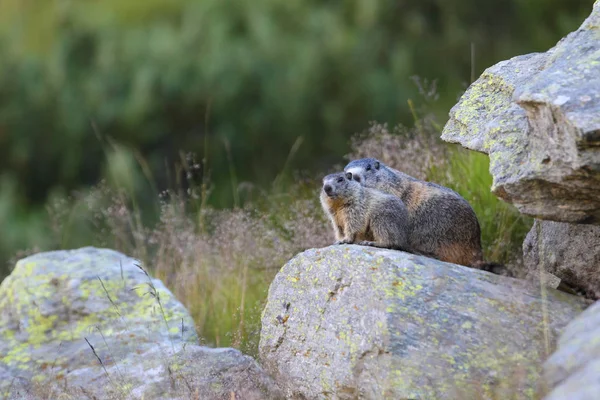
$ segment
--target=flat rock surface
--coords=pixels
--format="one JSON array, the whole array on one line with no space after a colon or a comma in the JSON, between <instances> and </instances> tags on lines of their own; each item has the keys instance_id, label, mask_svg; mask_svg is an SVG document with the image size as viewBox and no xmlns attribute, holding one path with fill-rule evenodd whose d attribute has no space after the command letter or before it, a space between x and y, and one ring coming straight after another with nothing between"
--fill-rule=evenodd
<instances>
[{"instance_id":1,"label":"flat rock surface","mask_svg":"<svg viewBox=\"0 0 600 400\"><path fill-rule=\"evenodd\" d=\"M542 363L552 350L560 330L584 309L583 299L550 289L541 294L539 287L525 282L402 252L351 245L343 245L305 251L287 263L273 280L262 319L260 354L263 365L279 382L289 398L381 399L438 398L534 398Z\"/></svg>"},{"instance_id":2,"label":"flat rock surface","mask_svg":"<svg viewBox=\"0 0 600 400\"><path fill-rule=\"evenodd\" d=\"M599 398L600 390L600 340L600 302L596 302L567 326L559 341L557 351L544 363L544 375L546 386L550 389L550 393L543 400L595 400Z\"/></svg>"},{"instance_id":3,"label":"flat rock surface","mask_svg":"<svg viewBox=\"0 0 600 400\"><path fill-rule=\"evenodd\" d=\"M470 87L450 112L450 119L443 130L442 139L462 145L467 148L486 153L490 155L490 171L493 177L492 191L501 198L514 204L522 213L543 219L573 223L578 222L600 224L600 0L596 0L591 16L578 29L565 37L553 48L544 53L529 54L501 62L489 68Z\"/></svg>"},{"instance_id":4,"label":"flat rock surface","mask_svg":"<svg viewBox=\"0 0 600 400\"><path fill-rule=\"evenodd\" d=\"M0 284L0 392L3 398L75 398L130 399L221 398L230 398L237 393L245 393L249 399L278 398L281 394L272 381L253 359L233 349L211 349L199 346L193 321L185 308L160 281L147 275L135 260L112 250L84 248L77 250L42 253L20 260L12 273Z\"/></svg>"}]
</instances>

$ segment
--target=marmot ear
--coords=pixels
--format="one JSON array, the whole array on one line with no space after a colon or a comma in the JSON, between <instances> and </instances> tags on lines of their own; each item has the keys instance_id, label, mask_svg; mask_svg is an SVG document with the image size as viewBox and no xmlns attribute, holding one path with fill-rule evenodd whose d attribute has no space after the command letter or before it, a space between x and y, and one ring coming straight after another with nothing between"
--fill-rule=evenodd
<instances>
[{"instance_id":1,"label":"marmot ear","mask_svg":"<svg viewBox=\"0 0 600 400\"><path fill-rule=\"evenodd\" d=\"M347 172L346 174L346 178L349 180L353 180L352 179L353 176L351 172Z\"/></svg>"},{"instance_id":2,"label":"marmot ear","mask_svg":"<svg viewBox=\"0 0 600 400\"><path fill-rule=\"evenodd\" d=\"M375 161L374 166L374 168L378 170L380 167L380 163L377 161Z\"/></svg>"}]
</instances>

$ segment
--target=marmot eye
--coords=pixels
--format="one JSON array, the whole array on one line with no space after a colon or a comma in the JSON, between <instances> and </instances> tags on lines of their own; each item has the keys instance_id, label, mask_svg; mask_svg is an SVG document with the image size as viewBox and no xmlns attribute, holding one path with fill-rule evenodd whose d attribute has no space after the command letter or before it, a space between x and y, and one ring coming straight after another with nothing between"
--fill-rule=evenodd
<instances>
[{"instance_id":1,"label":"marmot eye","mask_svg":"<svg viewBox=\"0 0 600 400\"><path fill-rule=\"evenodd\" d=\"M353 176L352 173L348 172L347 174L346 172L346 177L348 180L352 180Z\"/></svg>"},{"instance_id":2,"label":"marmot eye","mask_svg":"<svg viewBox=\"0 0 600 400\"><path fill-rule=\"evenodd\" d=\"M337 180L337 182L343 182L344 178L343 177L339 177Z\"/></svg>"},{"instance_id":3,"label":"marmot eye","mask_svg":"<svg viewBox=\"0 0 600 400\"><path fill-rule=\"evenodd\" d=\"M367 171L371 170L371 166L369 163L366 168L366 172Z\"/></svg>"}]
</instances>

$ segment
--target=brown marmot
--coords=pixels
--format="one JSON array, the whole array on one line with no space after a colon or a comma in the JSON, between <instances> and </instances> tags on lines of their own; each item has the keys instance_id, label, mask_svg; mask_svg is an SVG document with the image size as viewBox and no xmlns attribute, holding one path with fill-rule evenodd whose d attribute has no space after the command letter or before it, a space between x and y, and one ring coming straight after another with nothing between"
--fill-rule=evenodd
<instances>
[{"instance_id":1,"label":"brown marmot","mask_svg":"<svg viewBox=\"0 0 600 400\"><path fill-rule=\"evenodd\" d=\"M353 180L351 174L341 173L334 173L323 178L323 185L320 197L322 206L324 210L331 220L337 241L336 244L348 244L352 243L408 251L407 243L408 239L407 230L409 222L406 207L398 197L384 193L378 190L366 187Z\"/></svg>"},{"instance_id":2,"label":"brown marmot","mask_svg":"<svg viewBox=\"0 0 600 400\"><path fill-rule=\"evenodd\" d=\"M484 263L481 245L481 230L476 214L468 202L453 190L433 183L419 180L387 166L375 158L366 158L350 162L343 170L356 181L369 188L373 188L398 197L404 202L408 211L409 219L408 246L417 252L444 261L486 270L503 269L499 264Z\"/></svg>"}]
</instances>

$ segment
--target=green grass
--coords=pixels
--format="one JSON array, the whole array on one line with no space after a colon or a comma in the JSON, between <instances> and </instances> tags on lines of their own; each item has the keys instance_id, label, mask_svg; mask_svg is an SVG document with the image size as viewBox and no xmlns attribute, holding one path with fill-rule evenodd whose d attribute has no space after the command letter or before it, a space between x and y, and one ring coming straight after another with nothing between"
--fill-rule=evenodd
<instances>
[{"instance_id":1,"label":"green grass","mask_svg":"<svg viewBox=\"0 0 600 400\"><path fill-rule=\"evenodd\" d=\"M522 243L533 222L531 218L521 215L515 207L499 199L491 192L492 178L489 172L489 159L487 155L452 146L448 151L447 164L432 166L430 176L432 181L451 188L463 196L472 206L479 220L482 232L482 246L486 260L504 263L519 263L522 253Z\"/></svg>"}]
</instances>

